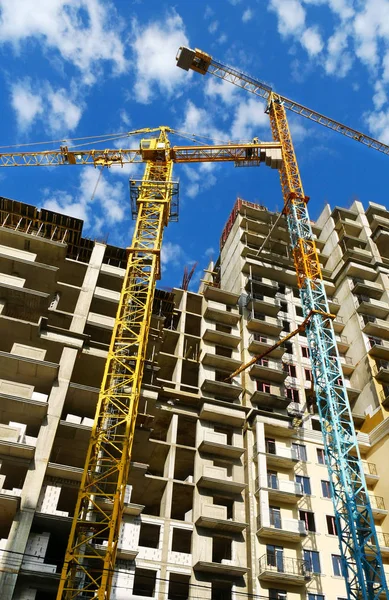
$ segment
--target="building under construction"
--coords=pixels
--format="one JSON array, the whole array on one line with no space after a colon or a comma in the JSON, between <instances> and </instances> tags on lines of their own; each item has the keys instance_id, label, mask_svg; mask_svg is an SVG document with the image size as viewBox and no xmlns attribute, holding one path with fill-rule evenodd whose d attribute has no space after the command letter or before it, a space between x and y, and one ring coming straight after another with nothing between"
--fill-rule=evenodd
<instances>
[{"instance_id":1,"label":"building under construction","mask_svg":"<svg viewBox=\"0 0 389 600\"><path fill-rule=\"evenodd\" d=\"M258 598L277 600L339 600L346 597L333 505L315 397L307 339L304 330L231 380L230 374L294 330L304 321L285 217L238 198L220 238L220 257L207 271L198 293L178 289L156 292L140 402L110 599L224 600ZM57 591L127 261L126 250L82 238L82 221L2 198L0 206L0 530L0 595L3 600L55 600ZM385 468L389 447L389 210L372 202L365 209L358 200L348 208L326 206L313 227L343 372L359 445L382 557L389 574L389 490ZM262 248L263 242L275 223L271 238Z\"/></svg>"}]
</instances>

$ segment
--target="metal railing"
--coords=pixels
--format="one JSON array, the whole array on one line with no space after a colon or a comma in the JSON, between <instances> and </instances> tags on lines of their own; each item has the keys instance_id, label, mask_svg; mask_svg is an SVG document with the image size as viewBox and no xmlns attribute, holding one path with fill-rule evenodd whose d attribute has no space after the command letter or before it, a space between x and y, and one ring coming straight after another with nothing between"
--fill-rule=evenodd
<instances>
[{"instance_id":1,"label":"metal railing","mask_svg":"<svg viewBox=\"0 0 389 600\"><path fill-rule=\"evenodd\" d=\"M363 470L365 474L374 475L374 476L378 476L378 474L376 466L374 463L372 463L365 461L361 461L363 466Z\"/></svg>"},{"instance_id":2,"label":"metal railing","mask_svg":"<svg viewBox=\"0 0 389 600\"><path fill-rule=\"evenodd\" d=\"M371 505L373 509L382 510L386 510L384 499L384 497L371 495L369 493L369 497Z\"/></svg>"},{"instance_id":3,"label":"metal railing","mask_svg":"<svg viewBox=\"0 0 389 600\"><path fill-rule=\"evenodd\" d=\"M301 559L287 557L274 553L268 552L259 559L259 574L269 571L276 572L287 575L307 578L310 578L311 573L309 569L310 566L308 561Z\"/></svg>"},{"instance_id":4,"label":"metal railing","mask_svg":"<svg viewBox=\"0 0 389 600\"><path fill-rule=\"evenodd\" d=\"M257 527L258 531L262 527L266 527L274 529L275 533L274 537L277 538L276 531L281 530L284 532L297 533L295 534L306 535L307 533L306 525L304 521L296 519L284 519L278 518L272 523L262 521L260 515L258 515L257 520Z\"/></svg>"},{"instance_id":5,"label":"metal railing","mask_svg":"<svg viewBox=\"0 0 389 600\"><path fill-rule=\"evenodd\" d=\"M298 455L295 449L294 448L278 447L272 448L271 446L267 445L266 446L266 453L275 456L292 460L298 461L299 459Z\"/></svg>"},{"instance_id":6,"label":"metal railing","mask_svg":"<svg viewBox=\"0 0 389 600\"><path fill-rule=\"evenodd\" d=\"M279 491L296 495L303 495L303 491L302 484L294 481L286 480L281 480L276 476L272 474L268 474L267 476L263 475L256 478L257 489L262 488L267 488Z\"/></svg>"},{"instance_id":7,"label":"metal railing","mask_svg":"<svg viewBox=\"0 0 389 600\"><path fill-rule=\"evenodd\" d=\"M379 542L380 547L389 547L389 533L377 532L378 544Z\"/></svg>"}]
</instances>

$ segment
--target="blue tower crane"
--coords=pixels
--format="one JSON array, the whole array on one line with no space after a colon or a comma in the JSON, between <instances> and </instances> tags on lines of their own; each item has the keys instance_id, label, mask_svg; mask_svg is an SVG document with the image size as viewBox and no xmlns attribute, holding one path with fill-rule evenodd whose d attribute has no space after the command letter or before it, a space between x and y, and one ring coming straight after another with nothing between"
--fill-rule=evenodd
<instances>
[{"instance_id":1,"label":"blue tower crane","mask_svg":"<svg viewBox=\"0 0 389 600\"><path fill-rule=\"evenodd\" d=\"M315 392L324 443L324 450L328 469L343 571L349 600L377 600L382 597L389 598L386 579L356 435L344 380L332 322L334 316L330 314L315 242L307 207L308 197L305 196L286 115L285 107L340 132L382 152L388 153L388 146L325 117L273 92L269 86L219 62L214 61L210 55L200 50L180 47L177 57L177 66L187 70L191 69L201 74L211 73L267 100L267 107L274 141L281 143L283 158L280 174L284 203L283 211L287 220L304 317L307 321L306 328L311 360Z\"/></svg>"}]
</instances>

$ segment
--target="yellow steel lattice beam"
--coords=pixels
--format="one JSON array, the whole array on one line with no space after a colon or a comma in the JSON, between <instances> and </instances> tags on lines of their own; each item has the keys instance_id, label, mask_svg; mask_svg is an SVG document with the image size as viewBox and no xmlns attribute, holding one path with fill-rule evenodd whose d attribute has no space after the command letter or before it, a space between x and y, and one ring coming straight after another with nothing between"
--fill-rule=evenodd
<instances>
[{"instance_id":1,"label":"yellow steel lattice beam","mask_svg":"<svg viewBox=\"0 0 389 600\"><path fill-rule=\"evenodd\" d=\"M173 164L169 157L166 131L162 127L158 142L162 143L153 161L147 161L143 179L145 186L140 185L138 201L138 215L116 319L102 383L96 414L61 577L57 598L69 600L80 597L101 600L109 599L129 470L130 459L152 312L155 283L160 271L160 252L164 228L168 223L172 189L171 180ZM151 188L148 182L155 182Z\"/></svg>"},{"instance_id":2,"label":"yellow steel lattice beam","mask_svg":"<svg viewBox=\"0 0 389 600\"><path fill-rule=\"evenodd\" d=\"M288 122L284 105L280 98L271 92L268 106L271 128L274 141L281 143L283 159L280 171L281 186L284 200L284 211L287 215L293 203L293 210L300 216L304 213L305 203L309 200L305 196ZM322 279L321 270L315 240L299 238L292 249L299 288L303 286L307 278L311 280Z\"/></svg>"}]
</instances>

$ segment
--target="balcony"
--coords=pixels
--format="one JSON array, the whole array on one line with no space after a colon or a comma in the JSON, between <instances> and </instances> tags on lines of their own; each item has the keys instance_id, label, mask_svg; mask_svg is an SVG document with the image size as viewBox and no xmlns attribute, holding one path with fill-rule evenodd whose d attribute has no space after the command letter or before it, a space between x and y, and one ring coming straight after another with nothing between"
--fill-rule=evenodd
<instances>
[{"instance_id":1,"label":"balcony","mask_svg":"<svg viewBox=\"0 0 389 600\"><path fill-rule=\"evenodd\" d=\"M243 268L243 272L247 274L251 271L256 277L262 277L267 279L276 280L279 282L292 287L296 284L296 274L294 268L287 268L287 266L278 266L274 264L274 258L272 253L267 253L263 251L259 257L255 258L251 255L248 255L245 259Z\"/></svg>"},{"instance_id":2,"label":"balcony","mask_svg":"<svg viewBox=\"0 0 389 600\"><path fill-rule=\"evenodd\" d=\"M303 496L303 492L302 485L293 481L287 480L281 480L273 475L269 474L266 476L259 476L256 480L256 487L257 493L261 488L267 491L269 495L269 501L280 502L294 504Z\"/></svg>"},{"instance_id":3,"label":"balcony","mask_svg":"<svg viewBox=\"0 0 389 600\"><path fill-rule=\"evenodd\" d=\"M341 333L343 330L345 326L345 324L343 318L339 316L335 316L337 317L332 321L335 333Z\"/></svg>"},{"instance_id":4,"label":"balcony","mask_svg":"<svg viewBox=\"0 0 389 600\"><path fill-rule=\"evenodd\" d=\"M222 397L226 399L237 400L241 394L243 388L241 386L234 383L229 383L222 381L218 381L209 379L205 379L201 385L201 390L205 395L208 393L218 397ZM226 372L226 379L227 377L230 372Z\"/></svg>"},{"instance_id":5,"label":"balcony","mask_svg":"<svg viewBox=\"0 0 389 600\"><path fill-rule=\"evenodd\" d=\"M261 333L275 337L279 336L283 328L282 320L272 317L263 315L262 313L249 313L247 319L247 329L252 332Z\"/></svg>"},{"instance_id":6,"label":"balcony","mask_svg":"<svg viewBox=\"0 0 389 600\"><path fill-rule=\"evenodd\" d=\"M372 371L377 381L385 383L389 383L389 362L381 360L377 360L375 365L372 366Z\"/></svg>"},{"instance_id":7,"label":"balcony","mask_svg":"<svg viewBox=\"0 0 389 600\"><path fill-rule=\"evenodd\" d=\"M246 485L245 483L234 480L232 476L228 476L225 468L213 466L204 466L202 475L197 482L197 486L209 489L224 492L228 494L240 494L245 489Z\"/></svg>"},{"instance_id":8,"label":"balcony","mask_svg":"<svg viewBox=\"0 0 389 600\"><path fill-rule=\"evenodd\" d=\"M369 281L374 281L377 277L377 273L375 269L367 265L362 264L354 262L349 262L345 270L345 274L350 277L354 279L355 278L364 280Z\"/></svg>"},{"instance_id":9,"label":"balcony","mask_svg":"<svg viewBox=\"0 0 389 600\"><path fill-rule=\"evenodd\" d=\"M387 249L389 238L389 231L386 226L384 227L379 226L377 228L372 236L373 241L377 244L381 254L385 257L389 256L388 255L388 249Z\"/></svg>"},{"instance_id":10,"label":"balcony","mask_svg":"<svg viewBox=\"0 0 389 600\"><path fill-rule=\"evenodd\" d=\"M357 388L352 387L351 384L350 385L348 381L345 382L345 387L347 392L348 398L350 403L353 403L359 396L361 392L361 390Z\"/></svg>"},{"instance_id":11,"label":"balcony","mask_svg":"<svg viewBox=\"0 0 389 600\"><path fill-rule=\"evenodd\" d=\"M369 497L372 510L373 516L377 521L381 521L387 516L388 512L385 506L384 498L380 496L377 496L369 494Z\"/></svg>"},{"instance_id":12,"label":"balcony","mask_svg":"<svg viewBox=\"0 0 389 600\"><path fill-rule=\"evenodd\" d=\"M340 303L337 297L327 297L329 309L331 314L337 314L340 308Z\"/></svg>"},{"instance_id":13,"label":"balcony","mask_svg":"<svg viewBox=\"0 0 389 600\"><path fill-rule=\"evenodd\" d=\"M280 309L280 300L277 298L268 297L258 293L250 293L247 298L247 308L256 312L263 313L267 315L275 317L278 313Z\"/></svg>"},{"instance_id":14,"label":"balcony","mask_svg":"<svg viewBox=\"0 0 389 600\"><path fill-rule=\"evenodd\" d=\"M358 238L359 235L362 229L362 225L357 221L347 217L343 217L336 221L335 226L335 230L342 233Z\"/></svg>"},{"instance_id":15,"label":"balcony","mask_svg":"<svg viewBox=\"0 0 389 600\"><path fill-rule=\"evenodd\" d=\"M369 348L368 352L370 356L376 359L380 359L387 360L389 359L389 342L378 338L369 338L368 342Z\"/></svg>"},{"instance_id":16,"label":"balcony","mask_svg":"<svg viewBox=\"0 0 389 600\"><path fill-rule=\"evenodd\" d=\"M229 348L236 349L239 344L241 339L240 336L230 334L213 329L207 328L204 333L203 338L204 341L209 343L227 347Z\"/></svg>"},{"instance_id":17,"label":"balcony","mask_svg":"<svg viewBox=\"0 0 389 600\"><path fill-rule=\"evenodd\" d=\"M268 553L259 559L259 573L258 577L260 581L265 581L270 582L275 585L281 585L288 584L301 586L310 581L311 575L307 561L300 559L291 558L280 555Z\"/></svg>"},{"instance_id":18,"label":"balcony","mask_svg":"<svg viewBox=\"0 0 389 600\"><path fill-rule=\"evenodd\" d=\"M389 313L389 304L380 300L373 299L368 296L362 295L364 296L358 296L355 300L355 304L357 312L361 314L370 315L377 318L386 319Z\"/></svg>"},{"instance_id":19,"label":"balcony","mask_svg":"<svg viewBox=\"0 0 389 600\"><path fill-rule=\"evenodd\" d=\"M275 409L279 409L286 410L287 407L290 401L290 399L283 395L279 395L265 392L260 390L256 390L251 397L251 402L261 408Z\"/></svg>"},{"instance_id":20,"label":"balcony","mask_svg":"<svg viewBox=\"0 0 389 600\"><path fill-rule=\"evenodd\" d=\"M232 560L222 559L221 562L211 562L199 561L194 564L193 568L195 571L199 571L215 575L216 576L230 579L238 579L244 576L248 571L247 567L242 567L238 565Z\"/></svg>"},{"instance_id":21,"label":"balcony","mask_svg":"<svg viewBox=\"0 0 389 600\"><path fill-rule=\"evenodd\" d=\"M251 377L263 379L267 381L273 381L278 383L282 383L288 375L286 368L282 362L279 362L265 358L261 359L258 359L254 365L250 368L249 372Z\"/></svg>"},{"instance_id":22,"label":"balcony","mask_svg":"<svg viewBox=\"0 0 389 600\"><path fill-rule=\"evenodd\" d=\"M277 445L273 448L270 444L266 444L266 451L267 467L283 467L292 468L299 460L297 453L293 447L290 448L282 446Z\"/></svg>"},{"instance_id":23,"label":"balcony","mask_svg":"<svg viewBox=\"0 0 389 600\"><path fill-rule=\"evenodd\" d=\"M1 351L0 354L0 379L12 380L18 383L29 385L34 387L38 386L43 393L49 393L54 381L57 377L59 365L54 363L43 360Z\"/></svg>"},{"instance_id":24,"label":"balcony","mask_svg":"<svg viewBox=\"0 0 389 600\"><path fill-rule=\"evenodd\" d=\"M279 519L274 525L267 522L262 523L260 517L257 518L257 536L265 538L269 538L275 541L281 541L300 542L302 537L306 537L307 533L305 522L297 519Z\"/></svg>"},{"instance_id":25,"label":"balcony","mask_svg":"<svg viewBox=\"0 0 389 600\"><path fill-rule=\"evenodd\" d=\"M253 333L249 338L248 350L254 354L260 354L270 349L278 340L277 338L269 338L263 335L257 333ZM276 349L272 350L271 355L272 358L277 359L281 358L285 351L284 346L278 346Z\"/></svg>"},{"instance_id":26,"label":"balcony","mask_svg":"<svg viewBox=\"0 0 389 600\"><path fill-rule=\"evenodd\" d=\"M202 527L213 530L221 531L225 531L233 533L240 533L246 529L247 523L237 521L232 518L228 518L227 513L227 507L225 506L214 504L203 504L201 507L201 513L196 521L196 525Z\"/></svg>"},{"instance_id":27,"label":"balcony","mask_svg":"<svg viewBox=\"0 0 389 600\"><path fill-rule=\"evenodd\" d=\"M365 334L384 339L389 340L389 322L372 316L366 315L360 315L360 321L362 330Z\"/></svg>"},{"instance_id":28,"label":"balcony","mask_svg":"<svg viewBox=\"0 0 389 600\"><path fill-rule=\"evenodd\" d=\"M278 290L279 289L278 282L270 280L264 281L262 277L251 276L251 277L246 278L245 287L246 291L250 292L252 291L256 293L274 297Z\"/></svg>"},{"instance_id":29,"label":"balcony","mask_svg":"<svg viewBox=\"0 0 389 600\"><path fill-rule=\"evenodd\" d=\"M365 461L360 461L362 462L363 470L367 484L373 486L378 482L379 478L378 472L377 471L376 464Z\"/></svg>"},{"instance_id":30,"label":"balcony","mask_svg":"<svg viewBox=\"0 0 389 600\"><path fill-rule=\"evenodd\" d=\"M380 549L382 556L386 558L389 557L389 533L377 532L378 541Z\"/></svg>"},{"instance_id":31,"label":"balcony","mask_svg":"<svg viewBox=\"0 0 389 600\"><path fill-rule=\"evenodd\" d=\"M350 376L353 372L355 368L355 366L351 357L344 356L340 356L340 361L343 373L348 376Z\"/></svg>"},{"instance_id":32,"label":"balcony","mask_svg":"<svg viewBox=\"0 0 389 600\"><path fill-rule=\"evenodd\" d=\"M384 385L384 389L379 392L381 404L386 408L388 408L389 406L389 390L386 385L385 387Z\"/></svg>"},{"instance_id":33,"label":"balcony","mask_svg":"<svg viewBox=\"0 0 389 600\"><path fill-rule=\"evenodd\" d=\"M199 415L202 420L223 424L230 425L234 427L242 427L246 419L246 414L245 410L238 406L233 407L229 407L227 403L217 402L213 403L209 402L204 402Z\"/></svg>"},{"instance_id":34,"label":"balcony","mask_svg":"<svg viewBox=\"0 0 389 600\"><path fill-rule=\"evenodd\" d=\"M239 459L244 452L244 448L231 444L227 444L227 434L211 431L205 431L204 438L200 443L199 450L206 453L220 456L232 459Z\"/></svg>"},{"instance_id":35,"label":"balcony","mask_svg":"<svg viewBox=\"0 0 389 600\"><path fill-rule=\"evenodd\" d=\"M350 286L354 294L358 296L360 295L365 296L379 300L382 296L384 290L383 286L379 283L372 281L365 280L360 278L353 278L351 282L350 281Z\"/></svg>"},{"instance_id":36,"label":"balcony","mask_svg":"<svg viewBox=\"0 0 389 600\"><path fill-rule=\"evenodd\" d=\"M350 345L348 341L348 338L344 335L335 335L338 349L340 353L345 353L349 349Z\"/></svg>"},{"instance_id":37,"label":"balcony","mask_svg":"<svg viewBox=\"0 0 389 600\"><path fill-rule=\"evenodd\" d=\"M204 288L203 296L208 300L214 301L225 304L229 306L235 307L237 304L239 299L239 295L225 290L208 285Z\"/></svg>"},{"instance_id":38,"label":"balcony","mask_svg":"<svg viewBox=\"0 0 389 600\"><path fill-rule=\"evenodd\" d=\"M237 360L220 354L208 353L203 354L202 361L203 365L215 368L215 369L223 371L227 371L228 373L232 373L242 365L241 360Z\"/></svg>"},{"instance_id":39,"label":"balcony","mask_svg":"<svg viewBox=\"0 0 389 600\"><path fill-rule=\"evenodd\" d=\"M215 322L230 326L234 326L239 322L240 316L237 311L233 312L225 309L214 308L214 307L207 305L204 315L204 318Z\"/></svg>"}]
</instances>

